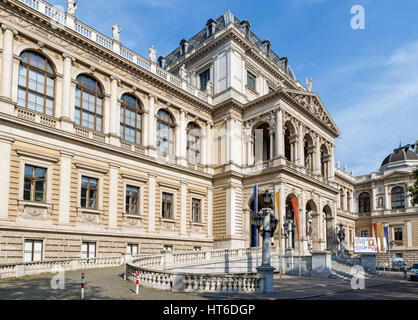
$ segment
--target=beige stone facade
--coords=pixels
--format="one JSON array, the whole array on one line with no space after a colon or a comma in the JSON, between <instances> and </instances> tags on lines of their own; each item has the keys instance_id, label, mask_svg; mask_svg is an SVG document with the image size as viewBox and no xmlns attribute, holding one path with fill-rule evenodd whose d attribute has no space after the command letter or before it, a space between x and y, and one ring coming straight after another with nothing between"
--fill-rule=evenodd
<instances>
[{"instance_id":1,"label":"beige stone facade","mask_svg":"<svg viewBox=\"0 0 418 320\"><path fill-rule=\"evenodd\" d=\"M292 246L303 255L314 251L335 250L337 225L342 221L352 238L366 222L356 214L354 203L358 184L355 179L334 169L334 141L341 133L317 95L297 81L286 59L278 57L270 48L269 42L260 40L250 30L246 21L240 21L228 11L215 21L216 33L209 32L210 24L194 37L193 45L182 45L166 57L156 60L152 51L146 59L126 48L116 39L110 39L64 12L56 11L52 19L43 13L54 9L47 2L35 1L29 5L17 0L0 2L1 46L0 127L0 263L21 262L26 254L33 256L36 241L42 243L42 259L81 257L83 248L93 243L96 256L118 255L135 246L140 253L159 252L164 249L185 250L246 247L252 245L253 187L258 183L260 196L265 190L280 192L280 221L283 228L290 201L295 197L299 200L300 248L297 240ZM32 82L23 83L28 53L44 58L52 66L45 74L53 79L50 95L42 91L43 105L30 100ZM25 200L33 190L28 187L25 169L29 167L45 169L42 201ZM121 135L128 126L126 106L127 96L137 102L141 109L135 112L135 138ZM137 190L138 211L133 215L125 210L131 207L129 188ZM341 206L340 189L351 194L351 204ZM84 179L94 191L90 199L85 196ZM88 92L95 102L80 98L81 90ZM277 232L275 237L283 249L287 246L285 237L278 239ZM190 123L199 131L198 139L190 133ZM80 119L84 112L94 116L94 121ZM86 87L80 78L96 83L96 87ZM52 112L46 112L47 100L52 102ZM406 230L416 230L413 220ZM353 245L349 239L346 248ZM86 106L94 106L94 112Z\"/></svg>"}]
</instances>

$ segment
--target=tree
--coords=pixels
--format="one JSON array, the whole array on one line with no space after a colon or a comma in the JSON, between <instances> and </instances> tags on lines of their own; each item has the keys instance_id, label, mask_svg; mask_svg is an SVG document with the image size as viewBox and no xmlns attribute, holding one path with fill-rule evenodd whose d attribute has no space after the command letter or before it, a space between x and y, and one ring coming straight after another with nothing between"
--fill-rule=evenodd
<instances>
[{"instance_id":1,"label":"tree","mask_svg":"<svg viewBox=\"0 0 418 320\"><path fill-rule=\"evenodd\" d=\"M415 180L416 180L413 186L408 186L406 187L406 191L408 192L407 196L412 198L411 201L413 205L418 205L418 170L417 168L414 172ZM394 150L395 154L401 150L405 150L406 153L409 149L413 149L412 150L416 148L416 151L418 151L418 139L416 144L410 144L403 147L399 147L398 149Z\"/></svg>"}]
</instances>

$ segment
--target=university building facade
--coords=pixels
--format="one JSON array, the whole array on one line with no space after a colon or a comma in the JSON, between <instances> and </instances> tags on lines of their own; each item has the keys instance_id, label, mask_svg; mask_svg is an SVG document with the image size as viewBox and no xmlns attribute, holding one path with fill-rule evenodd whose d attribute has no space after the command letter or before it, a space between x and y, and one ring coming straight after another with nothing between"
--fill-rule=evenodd
<instances>
[{"instance_id":1,"label":"university building facade","mask_svg":"<svg viewBox=\"0 0 418 320\"><path fill-rule=\"evenodd\" d=\"M354 177L334 166L335 139L341 134L319 97L297 81L285 57L280 57L271 49L269 40L263 41L253 34L248 20L241 21L228 11L216 20L210 19L202 30L189 40L183 39L178 48L165 57L156 58L155 48L150 49L147 60L120 44L118 25L114 26L112 39L75 19L75 9L64 12L42 1L4 0L0 2L1 46L0 129L0 263L116 255L124 253L158 253L162 250L197 250L254 246L252 234L253 188L258 183L260 196L265 190L280 193L280 221L282 227L292 199L298 198L301 241L291 245L303 255L337 249L336 232L341 222L346 230L346 248L352 251L354 237L365 233L375 221L383 221L394 228L403 227L403 242L392 242L405 252L416 252L418 246L416 208L405 197L405 185L413 183L412 171L418 164L416 154L409 154L399 160L404 166L396 167L396 155L376 173L363 177ZM369 195L370 211L358 213L360 199L362 211L367 202L365 192ZM282 249L287 245L286 238L275 235ZM399 239L399 229L393 229L393 238ZM390 198L400 203L393 210ZM385 207L378 207L380 196Z\"/></svg>"}]
</instances>

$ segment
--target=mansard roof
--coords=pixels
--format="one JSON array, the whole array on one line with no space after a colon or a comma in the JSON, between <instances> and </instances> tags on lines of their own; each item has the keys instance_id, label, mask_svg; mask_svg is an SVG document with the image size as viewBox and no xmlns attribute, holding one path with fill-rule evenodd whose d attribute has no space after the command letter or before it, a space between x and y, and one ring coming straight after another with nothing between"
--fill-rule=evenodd
<instances>
[{"instance_id":1,"label":"mansard roof","mask_svg":"<svg viewBox=\"0 0 418 320\"><path fill-rule=\"evenodd\" d=\"M274 64L275 64L279 67L294 80L296 81L296 78L292 70L288 64L271 49L266 52L266 54ZM207 35L206 28L205 28L188 40L189 45L187 50L191 50L199 45L208 39ZM179 47L165 57L166 61L166 67L176 62L181 56L181 48ZM247 39L253 45L260 50L263 45L263 41L250 31ZM225 21L225 14L231 14L227 11L226 13L215 20L216 24L215 33L221 31L226 28ZM241 21L234 16L233 15L235 28L241 29L241 25L245 20Z\"/></svg>"}]
</instances>

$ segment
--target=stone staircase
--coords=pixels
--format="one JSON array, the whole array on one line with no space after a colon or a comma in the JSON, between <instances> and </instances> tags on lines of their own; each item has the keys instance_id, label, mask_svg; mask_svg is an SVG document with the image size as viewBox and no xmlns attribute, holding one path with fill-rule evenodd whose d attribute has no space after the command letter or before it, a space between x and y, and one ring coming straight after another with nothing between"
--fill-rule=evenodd
<instances>
[{"instance_id":1,"label":"stone staircase","mask_svg":"<svg viewBox=\"0 0 418 320\"><path fill-rule=\"evenodd\" d=\"M357 259L343 258L335 256L332 256L331 261L331 273L330 278L340 279L344 281L352 280L353 275L351 272L352 266L360 265L360 261ZM365 278L370 278L379 275L379 272L374 272L370 270L365 270Z\"/></svg>"}]
</instances>

